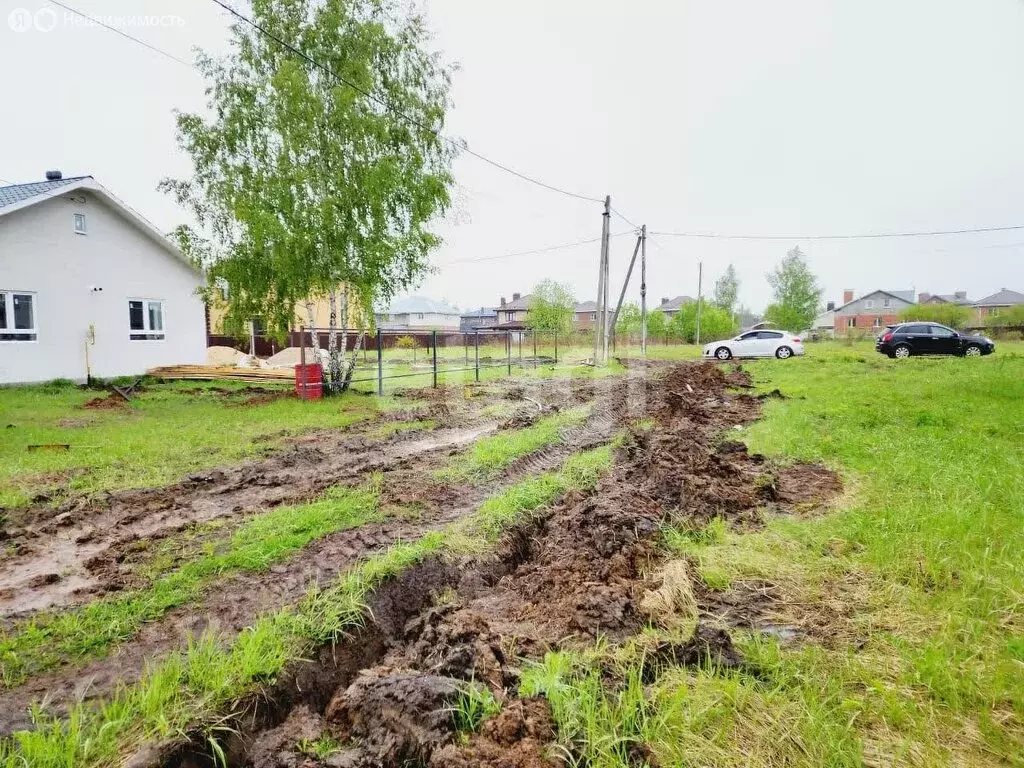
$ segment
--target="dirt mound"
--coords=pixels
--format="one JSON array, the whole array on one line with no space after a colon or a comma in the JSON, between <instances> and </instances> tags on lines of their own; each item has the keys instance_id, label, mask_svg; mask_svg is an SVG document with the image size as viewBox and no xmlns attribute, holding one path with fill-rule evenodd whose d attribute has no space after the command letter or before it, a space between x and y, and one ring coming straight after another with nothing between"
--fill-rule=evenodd
<instances>
[{"instance_id":1,"label":"dirt mound","mask_svg":"<svg viewBox=\"0 0 1024 768\"><path fill-rule=\"evenodd\" d=\"M358 764L370 761L400 765L427 760L438 746L449 742L455 735L454 705L460 694L460 686L452 678L391 670L385 666L362 672L350 686L331 701L325 713L325 720L333 736L344 742L358 740L361 757Z\"/></svg>"},{"instance_id":2,"label":"dirt mound","mask_svg":"<svg viewBox=\"0 0 1024 768\"><path fill-rule=\"evenodd\" d=\"M497 715L483 723L479 734L473 736L466 745L449 745L433 753L429 764L431 768L469 768L483 766L497 768L551 768L557 764L546 758L547 747L556 735L549 704L544 700L536 698L513 701Z\"/></svg>"},{"instance_id":3,"label":"dirt mound","mask_svg":"<svg viewBox=\"0 0 1024 768\"><path fill-rule=\"evenodd\" d=\"M81 407L88 410L119 410L127 408L129 404L125 398L115 392L113 392L104 397L97 397L83 403Z\"/></svg>"}]
</instances>

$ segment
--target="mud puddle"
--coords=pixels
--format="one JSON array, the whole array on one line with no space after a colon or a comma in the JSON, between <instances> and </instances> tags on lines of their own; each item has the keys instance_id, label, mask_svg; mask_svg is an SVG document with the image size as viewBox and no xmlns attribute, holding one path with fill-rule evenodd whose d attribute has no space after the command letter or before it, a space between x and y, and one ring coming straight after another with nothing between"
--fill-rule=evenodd
<instances>
[{"instance_id":1,"label":"mud puddle","mask_svg":"<svg viewBox=\"0 0 1024 768\"><path fill-rule=\"evenodd\" d=\"M434 768L491 765L506 768L547 765L555 731L546 702L517 697L522 660L539 658L549 649L590 646L599 637L613 643L631 636L656 617L644 612L643 597L658 584L650 576L660 558L657 546L661 526L722 518L737 528L757 525L766 501L786 509L764 478L765 460L717 440L723 430L758 418L761 403L753 397L730 394L723 372L713 365L683 364L646 379L641 401L654 428L630 428L610 474L589 494L571 493L542 515L506 534L495 555L451 564L426 594L405 600L402 616L386 608L407 582L423 585L420 569L414 569L387 587L382 621L376 597L372 602L374 620L361 635L325 651L314 661L293 665L274 691L241 704L244 713L227 745L228 765L262 768L428 765ZM701 625L690 642L657 648L656 660L663 665L684 665L707 660L732 667L744 664L726 632ZM460 733L459 709L469 685L487 689L502 711L484 722L477 734ZM169 766L212 765L200 742L169 747L147 764ZM302 745L323 736L331 738L338 750L323 758L310 755ZM610 410L622 428L637 421L638 413L621 406ZM430 563L422 573L435 574L446 565ZM324 684L303 688L301 680L320 679Z\"/></svg>"}]
</instances>

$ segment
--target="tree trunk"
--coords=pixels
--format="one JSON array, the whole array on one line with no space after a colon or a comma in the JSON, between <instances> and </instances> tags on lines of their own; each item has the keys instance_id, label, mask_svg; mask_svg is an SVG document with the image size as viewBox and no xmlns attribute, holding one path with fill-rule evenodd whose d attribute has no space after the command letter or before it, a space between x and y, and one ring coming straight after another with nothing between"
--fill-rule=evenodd
<instances>
[{"instance_id":1,"label":"tree trunk","mask_svg":"<svg viewBox=\"0 0 1024 768\"><path fill-rule=\"evenodd\" d=\"M356 364L358 355L362 347L365 336L366 325L365 316L361 306L356 308L358 336L355 341L351 355L346 362L342 383L342 391L347 391L351 382ZM349 300L347 288L346 287L344 303L346 324L346 329L349 305ZM344 338L345 340L344 344L347 348L347 329Z\"/></svg>"},{"instance_id":2,"label":"tree trunk","mask_svg":"<svg viewBox=\"0 0 1024 768\"><path fill-rule=\"evenodd\" d=\"M315 328L315 324L314 303L308 299L305 303L309 324L311 339L311 345L313 350L315 363L320 363L320 355L319 334Z\"/></svg>"},{"instance_id":3,"label":"tree trunk","mask_svg":"<svg viewBox=\"0 0 1024 768\"><path fill-rule=\"evenodd\" d=\"M337 392L341 382L341 355L338 350L337 305L336 291L332 290L328 294L330 311L329 312L329 335L328 346L329 368L329 388L332 393Z\"/></svg>"}]
</instances>

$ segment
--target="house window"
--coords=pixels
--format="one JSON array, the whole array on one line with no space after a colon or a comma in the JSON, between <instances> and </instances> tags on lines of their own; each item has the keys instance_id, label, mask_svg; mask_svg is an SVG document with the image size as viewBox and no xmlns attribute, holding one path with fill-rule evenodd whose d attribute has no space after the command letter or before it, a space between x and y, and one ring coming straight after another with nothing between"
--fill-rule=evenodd
<instances>
[{"instance_id":1,"label":"house window","mask_svg":"<svg viewBox=\"0 0 1024 768\"><path fill-rule=\"evenodd\" d=\"M873 308L874 304L874 300L872 299L866 299L864 302L864 308L869 309Z\"/></svg>"},{"instance_id":2,"label":"house window","mask_svg":"<svg viewBox=\"0 0 1024 768\"><path fill-rule=\"evenodd\" d=\"M876 315L873 325L874 328L880 328L882 325L882 318L877 316Z\"/></svg>"},{"instance_id":3,"label":"house window","mask_svg":"<svg viewBox=\"0 0 1024 768\"><path fill-rule=\"evenodd\" d=\"M846 328L854 328L856 325L856 316L851 316L846 319Z\"/></svg>"},{"instance_id":4,"label":"house window","mask_svg":"<svg viewBox=\"0 0 1024 768\"><path fill-rule=\"evenodd\" d=\"M129 308L130 340L164 340L163 307L163 301L134 299L128 302Z\"/></svg>"},{"instance_id":5,"label":"house window","mask_svg":"<svg viewBox=\"0 0 1024 768\"><path fill-rule=\"evenodd\" d=\"M34 301L35 293L0 291L0 341L37 341L37 331L35 323Z\"/></svg>"},{"instance_id":6,"label":"house window","mask_svg":"<svg viewBox=\"0 0 1024 768\"><path fill-rule=\"evenodd\" d=\"M83 235L87 233L86 224L86 218L85 214L79 213L74 213L74 229L75 233Z\"/></svg>"},{"instance_id":7,"label":"house window","mask_svg":"<svg viewBox=\"0 0 1024 768\"><path fill-rule=\"evenodd\" d=\"M422 320L424 319L424 314L422 313L418 313L417 315L417 319Z\"/></svg>"},{"instance_id":8,"label":"house window","mask_svg":"<svg viewBox=\"0 0 1024 768\"><path fill-rule=\"evenodd\" d=\"M592 312L591 314L590 312L590 320L592 321L596 321L597 319L597 314L596 312Z\"/></svg>"},{"instance_id":9,"label":"house window","mask_svg":"<svg viewBox=\"0 0 1024 768\"><path fill-rule=\"evenodd\" d=\"M883 302L884 309L885 308L890 308L891 306L891 299L889 298L885 298Z\"/></svg>"}]
</instances>

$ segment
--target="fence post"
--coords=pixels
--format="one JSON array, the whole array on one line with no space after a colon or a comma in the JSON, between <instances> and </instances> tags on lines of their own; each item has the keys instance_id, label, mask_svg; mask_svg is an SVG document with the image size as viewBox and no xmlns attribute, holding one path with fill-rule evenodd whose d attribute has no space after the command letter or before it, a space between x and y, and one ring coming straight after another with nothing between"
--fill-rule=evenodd
<instances>
[{"instance_id":1,"label":"fence post","mask_svg":"<svg viewBox=\"0 0 1024 768\"><path fill-rule=\"evenodd\" d=\"M507 370L509 377L511 374L511 353L512 331L509 329L506 342L507 346Z\"/></svg>"},{"instance_id":2,"label":"fence post","mask_svg":"<svg viewBox=\"0 0 1024 768\"><path fill-rule=\"evenodd\" d=\"M533 351L534 363L535 369L538 365L537 350L537 331L533 330L531 333L533 341Z\"/></svg>"},{"instance_id":3,"label":"fence post","mask_svg":"<svg viewBox=\"0 0 1024 768\"><path fill-rule=\"evenodd\" d=\"M432 330L432 342L433 354L432 358L433 376L433 388L437 388L437 379L438 369L437 364L438 360L437 353L437 330Z\"/></svg>"},{"instance_id":4,"label":"fence post","mask_svg":"<svg viewBox=\"0 0 1024 768\"><path fill-rule=\"evenodd\" d=\"M475 352L475 381L479 383L479 330L476 330L474 334Z\"/></svg>"},{"instance_id":5,"label":"fence post","mask_svg":"<svg viewBox=\"0 0 1024 768\"><path fill-rule=\"evenodd\" d=\"M556 366L558 363L558 335L556 330L554 333L554 362Z\"/></svg>"},{"instance_id":6,"label":"fence post","mask_svg":"<svg viewBox=\"0 0 1024 768\"><path fill-rule=\"evenodd\" d=\"M376 341L377 343L377 358L378 380L378 395L382 396L384 392L383 389L383 352L382 331L378 328Z\"/></svg>"},{"instance_id":7,"label":"fence post","mask_svg":"<svg viewBox=\"0 0 1024 768\"><path fill-rule=\"evenodd\" d=\"M518 338L518 354L519 360L518 364L521 369L523 367L522 356L522 334L520 334Z\"/></svg>"}]
</instances>

